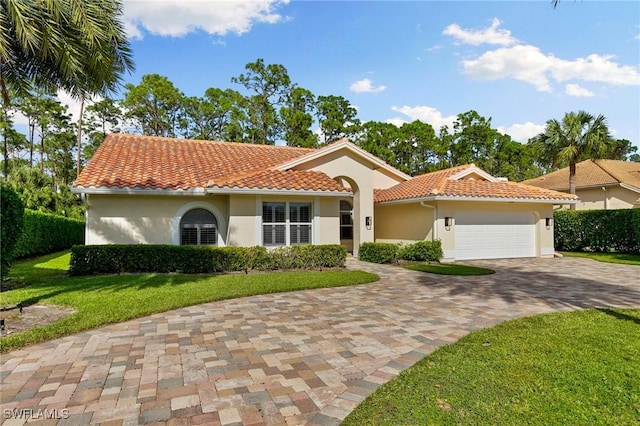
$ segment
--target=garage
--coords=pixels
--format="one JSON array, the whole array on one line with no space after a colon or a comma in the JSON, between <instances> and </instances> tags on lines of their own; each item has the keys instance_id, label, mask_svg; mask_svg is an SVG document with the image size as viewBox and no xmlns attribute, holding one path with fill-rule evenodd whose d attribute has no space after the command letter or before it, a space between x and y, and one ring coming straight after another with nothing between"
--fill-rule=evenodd
<instances>
[{"instance_id":1,"label":"garage","mask_svg":"<svg viewBox=\"0 0 640 426\"><path fill-rule=\"evenodd\" d=\"M533 213L523 212L458 212L455 216L455 260L461 260L507 258L536 257L536 234L535 219Z\"/></svg>"}]
</instances>

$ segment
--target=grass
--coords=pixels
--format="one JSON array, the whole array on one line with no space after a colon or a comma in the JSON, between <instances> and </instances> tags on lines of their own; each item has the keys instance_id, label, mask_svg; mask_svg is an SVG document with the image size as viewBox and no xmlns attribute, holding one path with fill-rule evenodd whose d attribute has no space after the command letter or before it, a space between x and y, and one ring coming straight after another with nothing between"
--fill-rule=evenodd
<instances>
[{"instance_id":1,"label":"grass","mask_svg":"<svg viewBox=\"0 0 640 426\"><path fill-rule=\"evenodd\" d=\"M580 257L587 258L602 262L621 264L627 264L640 266L640 255L635 254L613 253L606 253L584 252L561 252L564 256L571 257Z\"/></svg>"},{"instance_id":2,"label":"grass","mask_svg":"<svg viewBox=\"0 0 640 426\"><path fill-rule=\"evenodd\" d=\"M419 264L413 264L405 266L405 268L417 271L446 275L464 275L468 276L473 275L486 275L495 273L495 271L490 269L459 264L435 263L421 263Z\"/></svg>"},{"instance_id":3,"label":"grass","mask_svg":"<svg viewBox=\"0 0 640 426\"><path fill-rule=\"evenodd\" d=\"M640 419L640 353L640 310L606 309L547 314L506 322L496 327L472 333L453 344L440 348L373 393L348 416L342 425L413 425L418 424L441 425L515 425L520 424L537 425L560 424L587 425L595 424L608 425L637 424Z\"/></svg>"},{"instance_id":4,"label":"grass","mask_svg":"<svg viewBox=\"0 0 640 426\"><path fill-rule=\"evenodd\" d=\"M77 312L57 322L21 333L3 337L0 341L0 351L4 352L30 344L74 333L110 323L114 323L178 308L212 301L263 294L318 288L346 286L372 282L380 278L376 275L359 271L323 271L281 272L260 274L204 275L166 274L112 275L105 276L69 277L64 273L68 268L70 256L68 251L14 264L9 275L14 283L27 283L29 286L0 293L0 305L29 304L37 303L70 306Z\"/></svg>"}]
</instances>

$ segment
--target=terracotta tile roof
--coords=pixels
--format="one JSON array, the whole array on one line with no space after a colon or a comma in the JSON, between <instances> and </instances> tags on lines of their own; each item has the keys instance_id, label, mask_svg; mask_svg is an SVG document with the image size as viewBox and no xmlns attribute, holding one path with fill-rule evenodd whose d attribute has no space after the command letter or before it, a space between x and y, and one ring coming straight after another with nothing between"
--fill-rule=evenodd
<instances>
[{"instance_id":1,"label":"terracotta tile roof","mask_svg":"<svg viewBox=\"0 0 640 426\"><path fill-rule=\"evenodd\" d=\"M613 160L586 160L576 164L576 188L611 185L623 183L640 189L640 163L636 162L629 162ZM532 179L522 182L526 184L561 191L569 191L569 167Z\"/></svg>"},{"instance_id":2,"label":"terracotta tile roof","mask_svg":"<svg viewBox=\"0 0 640 426\"><path fill-rule=\"evenodd\" d=\"M207 187L228 188L269 189L285 189L298 190L321 191L348 191L337 182L322 172L299 170L288 170L284 171L276 170L264 170L237 177L230 176L224 179L209 182Z\"/></svg>"},{"instance_id":3,"label":"terracotta tile roof","mask_svg":"<svg viewBox=\"0 0 640 426\"><path fill-rule=\"evenodd\" d=\"M375 202L382 202L425 198L433 196L454 197L495 198L526 199L555 200L569 200L576 199L576 196L513 182L493 182L485 180L459 179L452 179L466 169L474 168L474 164L470 164L421 175L387 189L375 191Z\"/></svg>"},{"instance_id":4,"label":"terracotta tile roof","mask_svg":"<svg viewBox=\"0 0 640 426\"><path fill-rule=\"evenodd\" d=\"M298 189L344 191L341 186L322 173L291 170L275 172L267 170L278 165L306 155L316 150L310 149L236 143L178 139L124 134L110 134L105 140L74 183L74 187L93 188L186 189L203 188L210 186L225 186L242 188Z\"/></svg>"}]
</instances>

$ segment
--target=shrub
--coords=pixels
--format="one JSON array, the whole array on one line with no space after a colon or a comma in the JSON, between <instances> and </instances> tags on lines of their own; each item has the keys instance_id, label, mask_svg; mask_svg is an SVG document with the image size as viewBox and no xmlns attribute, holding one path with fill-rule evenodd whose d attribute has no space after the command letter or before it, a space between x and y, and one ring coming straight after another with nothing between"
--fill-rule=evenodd
<instances>
[{"instance_id":1,"label":"shrub","mask_svg":"<svg viewBox=\"0 0 640 426\"><path fill-rule=\"evenodd\" d=\"M268 256L262 268L271 270L282 269L316 269L342 267L345 265L347 252L345 247L341 245L301 245L297 246L285 247L278 248L268 252Z\"/></svg>"},{"instance_id":2,"label":"shrub","mask_svg":"<svg viewBox=\"0 0 640 426\"><path fill-rule=\"evenodd\" d=\"M337 267L344 266L346 259L346 248L338 245L303 246L285 247L269 251L262 247L229 247L154 245L96 245L92 246L76 246L72 248L69 274L74 275L82 275L116 273L147 273L151 272L164 273L207 273L277 269L299 269Z\"/></svg>"},{"instance_id":3,"label":"shrub","mask_svg":"<svg viewBox=\"0 0 640 426\"><path fill-rule=\"evenodd\" d=\"M389 243L380 243L368 242L366 243L362 243L359 248L359 260L381 264L397 262L399 249L398 245Z\"/></svg>"},{"instance_id":4,"label":"shrub","mask_svg":"<svg viewBox=\"0 0 640 426\"><path fill-rule=\"evenodd\" d=\"M24 223L23 231L16 245L15 254L16 258L33 256L47 254L66 249L76 245L84 244L85 223L82 221L32 210L25 210Z\"/></svg>"},{"instance_id":5,"label":"shrub","mask_svg":"<svg viewBox=\"0 0 640 426\"><path fill-rule=\"evenodd\" d=\"M595 210L573 211L559 211L554 213L554 234L555 246L557 250L572 251L586 251L607 252L613 250L622 253L640 253L640 210L634 209L621 209L617 210Z\"/></svg>"},{"instance_id":6,"label":"shrub","mask_svg":"<svg viewBox=\"0 0 640 426\"><path fill-rule=\"evenodd\" d=\"M440 260L443 256L442 246L440 240L433 241L418 241L418 242L406 245L400 248L398 255L400 259L414 261L418 261L422 262L429 261L435 262Z\"/></svg>"},{"instance_id":7,"label":"shrub","mask_svg":"<svg viewBox=\"0 0 640 426\"><path fill-rule=\"evenodd\" d=\"M7 185L1 182L0 187L0 226L1 230L0 241L0 280L3 280L6 275L8 275L10 267L13 262L16 245L22 232L24 217L24 207L23 203L16 192Z\"/></svg>"},{"instance_id":8,"label":"shrub","mask_svg":"<svg viewBox=\"0 0 640 426\"><path fill-rule=\"evenodd\" d=\"M556 250L569 251L576 251L581 250L583 238L581 224L581 218L579 215L580 211L570 210L562 210L554 212L554 245Z\"/></svg>"}]
</instances>

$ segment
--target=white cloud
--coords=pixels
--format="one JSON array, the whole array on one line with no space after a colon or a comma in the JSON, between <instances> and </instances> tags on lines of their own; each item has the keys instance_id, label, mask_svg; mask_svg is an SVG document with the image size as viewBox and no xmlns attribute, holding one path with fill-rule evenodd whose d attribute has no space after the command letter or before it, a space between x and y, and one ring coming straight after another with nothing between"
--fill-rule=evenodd
<instances>
[{"instance_id":1,"label":"white cloud","mask_svg":"<svg viewBox=\"0 0 640 426\"><path fill-rule=\"evenodd\" d=\"M401 113L409 117L411 121L418 120L432 125L437 133L441 127L446 125L451 128L457 117L456 115L447 116L443 116L442 113L435 108L427 106L404 106L400 107L394 106L391 109L396 112ZM386 121L397 125L396 122L400 122L400 126L402 123L402 119L398 118L393 118Z\"/></svg>"},{"instance_id":2,"label":"white cloud","mask_svg":"<svg viewBox=\"0 0 640 426\"><path fill-rule=\"evenodd\" d=\"M381 92L386 90L386 86L382 85L378 86L379 87L374 87L371 80L364 78L366 79L359 80L351 84L350 91L357 93L370 93Z\"/></svg>"},{"instance_id":3,"label":"white cloud","mask_svg":"<svg viewBox=\"0 0 640 426\"><path fill-rule=\"evenodd\" d=\"M474 60L466 60L462 62L465 74L472 78L480 80L493 80L505 78L512 78L530 83L535 85L539 91L552 91L546 73L551 67L552 57L544 55L538 47L527 45L519 45L508 48L501 48L491 51L486 52Z\"/></svg>"},{"instance_id":4,"label":"white cloud","mask_svg":"<svg viewBox=\"0 0 640 426\"><path fill-rule=\"evenodd\" d=\"M545 54L537 47L530 45L518 45L507 48L501 48L484 53L476 59L462 61L464 73L470 77L480 80L493 80L505 78L511 78L533 84L540 91L551 91L550 78L558 82L577 80L606 83L617 85L640 85L640 72L637 67L622 65L613 61L613 56L602 56L595 54L573 60L563 60L549 54Z\"/></svg>"},{"instance_id":5,"label":"white cloud","mask_svg":"<svg viewBox=\"0 0 640 426\"><path fill-rule=\"evenodd\" d=\"M640 85L640 68L626 65L621 65L611 60L615 57L611 55L602 55L592 54L584 58L578 58L572 61L562 60L558 59L554 61L551 70L553 77L560 82L575 79L586 81L599 82L603 82L618 85Z\"/></svg>"},{"instance_id":6,"label":"white cloud","mask_svg":"<svg viewBox=\"0 0 640 426\"><path fill-rule=\"evenodd\" d=\"M161 1L147 0L125 0L123 17L127 32L131 38L143 38L143 29L155 35L174 37L184 36L189 33L200 30L207 33L221 36L231 33L240 35L249 31L255 22L274 24L287 19L274 11L282 5L288 4L290 0L245 0L223 1L201 0L165 0Z\"/></svg>"},{"instance_id":7,"label":"white cloud","mask_svg":"<svg viewBox=\"0 0 640 426\"><path fill-rule=\"evenodd\" d=\"M594 96L594 93L585 88L584 88L577 84L567 84L565 87L565 93L571 96L582 97L590 97Z\"/></svg>"},{"instance_id":8,"label":"white cloud","mask_svg":"<svg viewBox=\"0 0 640 426\"><path fill-rule=\"evenodd\" d=\"M511 136L513 140L523 143L525 143L531 138L543 132L545 128L545 125L537 124L528 121L522 124L514 124L508 127L498 127L497 130L501 133L506 134Z\"/></svg>"},{"instance_id":9,"label":"white cloud","mask_svg":"<svg viewBox=\"0 0 640 426\"><path fill-rule=\"evenodd\" d=\"M392 118L385 120L385 123L387 123L395 125L396 127L400 127L404 124L408 123L408 121L404 119L396 117L395 117L393 118Z\"/></svg>"},{"instance_id":10,"label":"white cloud","mask_svg":"<svg viewBox=\"0 0 640 426\"><path fill-rule=\"evenodd\" d=\"M454 37L459 43L477 46L483 44L487 44L507 46L512 45L518 42L518 40L512 36L510 31L505 29L499 29L501 22L498 18L493 18L492 23L489 27L481 30L463 29L457 24L451 24L444 29L443 34Z\"/></svg>"}]
</instances>

